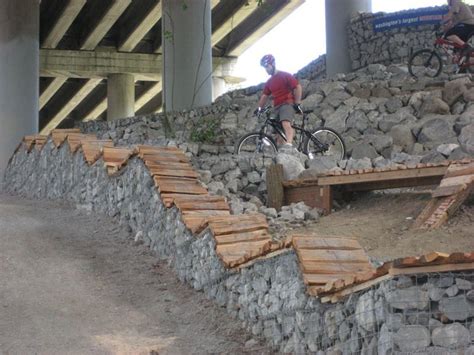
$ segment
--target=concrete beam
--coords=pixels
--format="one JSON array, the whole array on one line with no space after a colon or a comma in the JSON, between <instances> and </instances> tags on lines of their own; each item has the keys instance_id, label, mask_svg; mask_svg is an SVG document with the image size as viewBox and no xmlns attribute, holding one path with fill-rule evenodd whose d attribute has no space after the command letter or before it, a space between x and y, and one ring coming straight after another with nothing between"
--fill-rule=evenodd
<instances>
[{"instance_id":1,"label":"concrete beam","mask_svg":"<svg viewBox=\"0 0 474 355\"><path fill-rule=\"evenodd\" d=\"M83 119L83 121L89 121L94 120L104 113L107 109L107 99L105 99L102 101L86 115Z\"/></svg>"},{"instance_id":2,"label":"concrete beam","mask_svg":"<svg viewBox=\"0 0 474 355\"><path fill-rule=\"evenodd\" d=\"M258 1L253 1L249 2L245 2L235 11L231 17L217 28L212 34L211 45L214 46L249 16L257 9L258 5Z\"/></svg>"},{"instance_id":3,"label":"concrete beam","mask_svg":"<svg viewBox=\"0 0 474 355\"><path fill-rule=\"evenodd\" d=\"M78 78L107 78L108 74L113 73L129 73L134 75L136 80L151 81L161 81L162 56L158 54L124 53L101 51L78 51L64 50L44 49L40 51L40 75L46 77L64 76Z\"/></svg>"},{"instance_id":4,"label":"concrete beam","mask_svg":"<svg viewBox=\"0 0 474 355\"><path fill-rule=\"evenodd\" d=\"M55 48L62 38L85 4L88 0L69 0L64 10L60 16L56 21L53 27L44 40L42 44L42 48Z\"/></svg>"},{"instance_id":5,"label":"concrete beam","mask_svg":"<svg viewBox=\"0 0 474 355\"><path fill-rule=\"evenodd\" d=\"M278 9L277 11L267 18L267 20L260 23L255 31L243 37L243 40L236 44L227 55L230 56L239 56L260 38L264 36L268 32L272 29L297 8L305 2L305 0L287 0L285 4ZM295 33L297 33L299 29L295 29Z\"/></svg>"},{"instance_id":6,"label":"concrete beam","mask_svg":"<svg viewBox=\"0 0 474 355\"><path fill-rule=\"evenodd\" d=\"M135 103L135 112L136 112L146 104L158 94L162 91L162 82L157 82L152 86L137 99Z\"/></svg>"},{"instance_id":7,"label":"concrete beam","mask_svg":"<svg viewBox=\"0 0 474 355\"><path fill-rule=\"evenodd\" d=\"M114 0L112 4L103 17L97 24L95 28L88 34L83 43L80 49L85 50L94 50L109 30L123 13L133 0Z\"/></svg>"},{"instance_id":8,"label":"concrete beam","mask_svg":"<svg viewBox=\"0 0 474 355\"><path fill-rule=\"evenodd\" d=\"M162 14L161 3L157 2L145 17L141 20L136 28L125 38L123 42L119 47L119 51L130 52L135 48L140 41L151 29L160 19Z\"/></svg>"},{"instance_id":9,"label":"concrete beam","mask_svg":"<svg viewBox=\"0 0 474 355\"><path fill-rule=\"evenodd\" d=\"M39 100L39 109L41 110L44 106L54 95L61 87L67 79L66 77L56 77L41 94Z\"/></svg>"},{"instance_id":10,"label":"concrete beam","mask_svg":"<svg viewBox=\"0 0 474 355\"><path fill-rule=\"evenodd\" d=\"M82 102L90 93L101 81L103 79L89 79L81 88L69 101L48 123L41 131L40 134L49 134L51 130L55 128L60 124L62 120L66 118L68 114Z\"/></svg>"},{"instance_id":11,"label":"concrete beam","mask_svg":"<svg viewBox=\"0 0 474 355\"><path fill-rule=\"evenodd\" d=\"M136 100L135 107L135 112L145 105L151 100L158 94L162 91L162 81L160 76L160 80L156 84L151 87ZM106 98L93 108L82 120L85 121L89 121L94 120L103 114L107 109L107 100ZM229 63L231 64L235 62L235 58L215 57L213 60L213 71L220 67ZM160 110L155 112L161 112L161 108L158 109Z\"/></svg>"}]
</instances>

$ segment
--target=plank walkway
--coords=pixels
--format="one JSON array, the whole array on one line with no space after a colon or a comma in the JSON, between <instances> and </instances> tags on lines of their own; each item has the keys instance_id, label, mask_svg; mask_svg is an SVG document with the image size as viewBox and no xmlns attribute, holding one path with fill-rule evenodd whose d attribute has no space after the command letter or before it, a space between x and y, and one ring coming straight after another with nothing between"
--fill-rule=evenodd
<instances>
[{"instance_id":1,"label":"plank walkway","mask_svg":"<svg viewBox=\"0 0 474 355\"><path fill-rule=\"evenodd\" d=\"M198 237L207 227L214 236L217 254L227 268L245 267L256 261L276 255L291 247L295 249L308 293L321 298L322 302L337 302L347 295L367 288L383 280L397 275L474 269L474 252L445 254L435 252L420 256L401 258L376 268L372 266L366 254L356 239L331 236L311 235L294 235L281 242L273 242L269 232L266 217L261 214L232 215L225 197L210 195L199 181L199 175L193 168L188 157L179 148L139 145L133 148L123 147L114 147L111 140L98 140L95 135L83 134L74 129L64 130L57 129L52 131L51 138L58 149L65 141L73 153L81 149L87 162L92 165L101 157L109 175L117 174L132 156L138 156L148 169L165 206L169 208L177 208L186 227ZM454 163L430 164L409 168L375 169L337 173L317 178L316 182L325 182L325 188L342 183L347 185L376 183L381 176L389 176L389 186L397 179L407 184L407 179L440 179L440 173L442 180L437 189L433 191L433 201L420 216L419 225L432 227L447 219L472 191L474 182L474 161L465 160ZM35 135L25 137L19 147L23 144L29 153L33 148L40 150L47 141L48 136ZM312 187L314 180L286 182L286 187Z\"/></svg>"},{"instance_id":2,"label":"plank walkway","mask_svg":"<svg viewBox=\"0 0 474 355\"><path fill-rule=\"evenodd\" d=\"M440 184L432 193L432 199L418 217L414 225L415 228L426 229L433 229L438 228L444 224L458 209L474 190L474 162L466 164L458 164L454 163L449 166Z\"/></svg>"}]
</instances>

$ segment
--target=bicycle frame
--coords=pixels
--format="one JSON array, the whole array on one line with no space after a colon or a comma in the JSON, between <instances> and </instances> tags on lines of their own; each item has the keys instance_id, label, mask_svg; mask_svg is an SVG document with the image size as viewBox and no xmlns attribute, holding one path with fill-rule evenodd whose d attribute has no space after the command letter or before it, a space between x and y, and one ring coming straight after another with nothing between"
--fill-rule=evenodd
<instances>
[{"instance_id":1,"label":"bicycle frame","mask_svg":"<svg viewBox=\"0 0 474 355\"><path fill-rule=\"evenodd\" d=\"M310 137L317 146L321 149L327 149L327 146L321 142L316 138L308 131L305 128L308 118L305 112L303 112L302 117L302 124L300 125L292 124L292 128L300 134L297 135L295 134L296 141L298 142L297 146L297 150L305 153L303 145L305 136ZM268 106L261 111L257 116L259 119L265 114L265 120L262 125L259 131L259 135L267 134L267 128L268 126L272 127L274 132L275 132L285 141L287 141L286 135L283 129L281 122L271 118L270 115L271 106Z\"/></svg>"},{"instance_id":2,"label":"bicycle frame","mask_svg":"<svg viewBox=\"0 0 474 355\"><path fill-rule=\"evenodd\" d=\"M473 65L470 59L464 62L460 62L462 58L457 54L453 54L452 51L456 50L461 51L463 47L462 46L443 37L443 32L437 32L436 35L437 38L435 39L434 44L435 51L440 50L448 57L450 58L452 64L458 64L460 68L464 68ZM474 58L474 51L469 53L470 58Z\"/></svg>"}]
</instances>

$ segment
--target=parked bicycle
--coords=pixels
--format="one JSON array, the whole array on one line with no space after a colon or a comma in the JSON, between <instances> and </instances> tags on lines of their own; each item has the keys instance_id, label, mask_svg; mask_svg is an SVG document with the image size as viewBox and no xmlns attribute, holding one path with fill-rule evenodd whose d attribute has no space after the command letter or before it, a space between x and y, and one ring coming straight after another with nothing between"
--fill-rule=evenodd
<instances>
[{"instance_id":1,"label":"parked bicycle","mask_svg":"<svg viewBox=\"0 0 474 355\"><path fill-rule=\"evenodd\" d=\"M423 77L437 77L442 71L444 66L448 66L450 62L456 68L454 72L463 72L474 73L474 62L471 60L474 59L474 53L472 50L463 56L460 55L462 48L461 46L444 38L444 32L438 30L436 33L436 38L433 45L433 48L425 48L414 52L410 57L408 63L408 69L411 75L418 78Z\"/></svg>"},{"instance_id":2,"label":"parked bicycle","mask_svg":"<svg viewBox=\"0 0 474 355\"><path fill-rule=\"evenodd\" d=\"M334 129L323 127L310 131L305 128L308 118L307 113L312 111L305 111L302 115L302 121L301 125L291 124L295 131L294 143L297 150L307 155L309 159L313 159L317 156L330 156L337 162L344 158L346 152L344 140ZM286 135L280 121L273 119L272 114L271 105L261 110L257 115L258 121L263 121L259 130L245 135L241 137L235 147L235 153L240 154L255 154L272 155L277 153L278 149L272 134L278 135L285 141L287 141Z\"/></svg>"}]
</instances>

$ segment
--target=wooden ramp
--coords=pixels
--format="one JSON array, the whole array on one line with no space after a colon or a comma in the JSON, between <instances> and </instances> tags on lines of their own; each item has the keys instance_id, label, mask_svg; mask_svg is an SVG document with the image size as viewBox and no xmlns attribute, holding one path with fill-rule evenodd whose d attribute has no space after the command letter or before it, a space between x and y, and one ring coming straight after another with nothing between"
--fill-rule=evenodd
<instances>
[{"instance_id":1,"label":"wooden ramp","mask_svg":"<svg viewBox=\"0 0 474 355\"><path fill-rule=\"evenodd\" d=\"M28 135L23 138L23 143L24 143L27 150L29 153L33 148L33 147L37 150L41 150L48 138L48 136L44 135Z\"/></svg>"},{"instance_id":2,"label":"wooden ramp","mask_svg":"<svg viewBox=\"0 0 474 355\"><path fill-rule=\"evenodd\" d=\"M299 260L304 282L307 285L308 293L314 296L333 288L335 284L341 286L355 283L358 278L364 280L373 276L376 272L375 268L371 265L367 255L356 239L329 236L311 235L294 235L292 239Z\"/></svg>"},{"instance_id":3,"label":"wooden ramp","mask_svg":"<svg viewBox=\"0 0 474 355\"><path fill-rule=\"evenodd\" d=\"M80 129L78 128L73 128L69 129L53 129L51 132L51 136L54 144L56 148L60 147L62 143L66 140L68 134L71 133L80 133Z\"/></svg>"},{"instance_id":4,"label":"wooden ramp","mask_svg":"<svg viewBox=\"0 0 474 355\"><path fill-rule=\"evenodd\" d=\"M72 133L68 133L67 137L66 138L70 148L71 153L73 153L73 154L81 147L83 142L87 140L97 140L96 136L92 134Z\"/></svg>"},{"instance_id":5,"label":"wooden ramp","mask_svg":"<svg viewBox=\"0 0 474 355\"><path fill-rule=\"evenodd\" d=\"M91 165L95 163L99 159L102 154L104 147L113 147L114 144L112 140L108 139L103 140L99 139L87 139L81 142L82 150L85 158L88 164Z\"/></svg>"},{"instance_id":6,"label":"wooden ramp","mask_svg":"<svg viewBox=\"0 0 474 355\"><path fill-rule=\"evenodd\" d=\"M209 226L215 238L216 244L216 252L223 262L226 267L233 268L243 264L249 261L285 247L285 242L277 243L272 241L271 236L268 231L268 224L264 215L258 213L254 214L233 215L223 216L214 216L209 218Z\"/></svg>"},{"instance_id":7,"label":"wooden ramp","mask_svg":"<svg viewBox=\"0 0 474 355\"><path fill-rule=\"evenodd\" d=\"M434 229L439 227L445 223L457 210L473 191L474 187L474 162L466 164L451 164L448 168L439 186L432 193L432 199L418 217L414 225L415 228L426 229Z\"/></svg>"},{"instance_id":8,"label":"wooden ramp","mask_svg":"<svg viewBox=\"0 0 474 355\"><path fill-rule=\"evenodd\" d=\"M123 147L104 146L102 151L104 163L107 170L108 175L112 175L117 173L127 162L136 152L134 149Z\"/></svg>"},{"instance_id":9,"label":"wooden ramp","mask_svg":"<svg viewBox=\"0 0 474 355\"><path fill-rule=\"evenodd\" d=\"M446 161L436 164L429 163L412 166L401 166L341 171L328 172L315 178L284 181L274 181L283 178L274 165L267 170L268 199L273 205L269 206L277 209L281 206L302 201L308 206L320 208L327 214L331 213L334 188L342 192L365 191L405 187L439 185L451 164L465 165L474 162L468 159L459 161Z\"/></svg>"}]
</instances>

